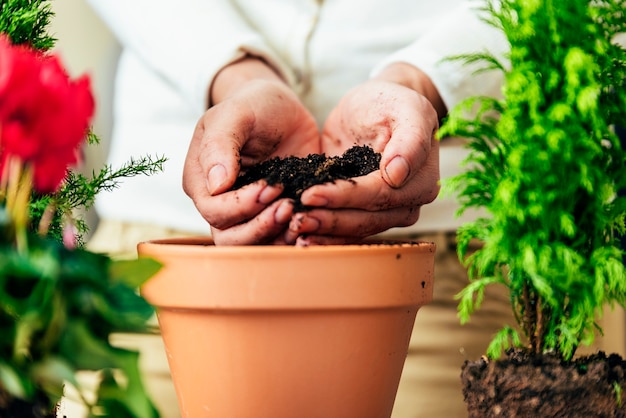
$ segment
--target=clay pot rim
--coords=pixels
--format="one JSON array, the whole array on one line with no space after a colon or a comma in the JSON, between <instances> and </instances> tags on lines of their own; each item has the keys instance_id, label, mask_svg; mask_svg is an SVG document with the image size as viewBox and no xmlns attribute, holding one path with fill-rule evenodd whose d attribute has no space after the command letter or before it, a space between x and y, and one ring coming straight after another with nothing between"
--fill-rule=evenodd
<instances>
[{"instance_id":1,"label":"clay pot rim","mask_svg":"<svg viewBox=\"0 0 626 418\"><path fill-rule=\"evenodd\" d=\"M173 252L183 251L187 253L192 252L206 252L229 253L235 252L243 254L254 253L265 253L269 254L290 252L294 254L303 252L322 253L343 253L357 251L379 252L383 251L397 251L401 249L410 249L414 251L416 247L424 251L435 251L435 242L404 239L367 239L360 243L350 244L317 245L313 246L301 247L283 245L243 245L215 246L211 237L204 236L192 237L157 239L140 242L138 246L158 248Z\"/></svg>"},{"instance_id":2,"label":"clay pot rim","mask_svg":"<svg viewBox=\"0 0 626 418\"><path fill-rule=\"evenodd\" d=\"M287 246L214 246L209 238L190 238L162 239L138 243L139 257L152 257L163 264L162 270L142 286L142 293L152 304L161 308L233 311L290 310L383 309L423 305L432 299L432 284L436 247L434 243L410 241L393 241L369 240L367 244L301 247Z\"/></svg>"}]
</instances>

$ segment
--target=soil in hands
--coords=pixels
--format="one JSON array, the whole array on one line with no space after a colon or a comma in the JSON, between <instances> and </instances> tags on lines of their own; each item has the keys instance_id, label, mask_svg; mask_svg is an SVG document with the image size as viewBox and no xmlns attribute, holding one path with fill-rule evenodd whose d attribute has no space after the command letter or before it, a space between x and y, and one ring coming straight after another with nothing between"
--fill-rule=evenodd
<instances>
[{"instance_id":1,"label":"soil in hands","mask_svg":"<svg viewBox=\"0 0 626 418\"><path fill-rule=\"evenodd\" d=\"M468 408L468 418L548 417L579 418L585 417L604 418L626 418L626 381L625 377L626 363L619 355L613 354L608 356L602 352L565 362L552 355L536 356L522 350L509 350L503 358L496 361L491 361L485 358L474 362L466 362L463 367L461 377L465 402Z\"/></svg>"},{"instance_id":2,"label":"soil in hands","mask_svg":"<svg viewBox=\"0 0 626 418\"><path fill-rule=\"evenodd\" d=\"M340 156L327 156L323 154L311 154L306 157L297 157L293 156L282 158L276 157L253 166L246 170L237 180L232 189L237 189L262 179L271 185L281 184L284 188L281 198L290 198L294 200L294 208L295 212L307 210L299 201L303 191L315 185L342 180L350 180L355 177L362 176L379 169L381 155L368 146L354 146Z\"/></svg>"}]
</instances>

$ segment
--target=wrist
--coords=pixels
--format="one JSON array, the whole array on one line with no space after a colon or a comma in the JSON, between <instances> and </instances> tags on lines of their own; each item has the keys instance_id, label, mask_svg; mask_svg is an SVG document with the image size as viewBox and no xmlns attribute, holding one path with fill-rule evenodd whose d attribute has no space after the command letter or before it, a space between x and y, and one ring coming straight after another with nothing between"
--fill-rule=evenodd
<instances>
[{"instance_id":1,"label":"wrist","mask_svg":"<svg viewBox=\"0 0 626 418\"><path fill-rule=\"evenodd\" d=\"M396 83L411 89L423 96L432 104L438 115L440 120L447 114L447 109L437 89L428 75L416 67L410 64L401 62L397 62L389 65L382 70L375 78L376 79Z\"/></svg>"},{"instance_id":2,"label":"wrist","mask_svg":"<svg viewBox=\"0 0 626 418\"><path fill-rule=\"evenodd\" d=\"M283 81L277 71L261 58L249 55L230 64L221 69L214 78L209 90L208 99L208 107L215 105L231 95L247 82L253 80L264 80Z\"/></svg>"}]
</instances>

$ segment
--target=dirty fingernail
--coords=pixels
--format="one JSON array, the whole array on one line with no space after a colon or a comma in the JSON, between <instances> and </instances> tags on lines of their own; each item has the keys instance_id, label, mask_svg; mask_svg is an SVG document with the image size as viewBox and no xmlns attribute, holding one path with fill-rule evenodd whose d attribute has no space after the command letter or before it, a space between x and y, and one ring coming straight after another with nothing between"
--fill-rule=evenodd
<instances>
[{"instance_id":1,"label":"dirty fingernail","mask_svg":"<svg viewBox=\"0 0 626 418\"><path fill-rule=\"evenodd\" d=\"M303 196L302 199L302 203L307 206L324 207L326 207L329 203L328 199L322 196L317 195L313 195L311 196Z\"/></svg>"},{"instance_id":2,"label":"dirty fingernail","mask_svg":"<svg viewBox=\"0 0 626 418\"><path fill-rule=\"evenodd\" d=\"M214 195L222 187L226 180L226 170L224 166L219 164L212 167L208 173L207 184L208 189L211 195Z\"/></svg>"},{"instance_id":3,"label":"dirty fingernail","mask_svg":"<svg viewBox=\"0 0 626 418\"><path fill-rule=\"evenodd\" d=\"M293 205L290 201L286 200L281 202L277 208L274 214L274 219L277 224L285 224L289 222L291 218L293 209Z\"/></svg>"},{"instance_id":4,"label":"dirty fingernail","mask_svg":"<svg viewBox=\"0 0 626 418\"><path fill-rule=\"evenodd\" d=\"M274 201L281 194L282 190L278 187L266 185L263 189L259 195L258 199L258 203L267 205Z\"/></svg>"},{"instance_id":5,"label":"dirty fingernail","mask_svg":"<svg viewBox=\"0 0 626 418\"><path fill-rule=\"evenodd\" d=\"M298 233L300 229L302 223L304 219L304 215L301 213L296 213L292 218L289 224L288 230Z\"/></svg>"},{"instance_id":6,"label":"dirty fingernail","mask_svg":"<svg viewBox=\"0 0 626 418\"><path fill-rule=\"evenodd\" d=\"M391 187L400 187L408 177L410 172L410 166L407 161L404 157L398 155L389 162L384 169Z\"/></svg>"},{"instance_id":7,"label":"dirty fingernail","mask_svg":"<svg viewBox=\"0 0 626 418\"><path fill-rule=\"evenodd\" d=\"M298 230L299 233L306 233L308 234L316 232L320 227L320 221L317 219L306 215L299 219Z\"/></svg>"}]
</instances>

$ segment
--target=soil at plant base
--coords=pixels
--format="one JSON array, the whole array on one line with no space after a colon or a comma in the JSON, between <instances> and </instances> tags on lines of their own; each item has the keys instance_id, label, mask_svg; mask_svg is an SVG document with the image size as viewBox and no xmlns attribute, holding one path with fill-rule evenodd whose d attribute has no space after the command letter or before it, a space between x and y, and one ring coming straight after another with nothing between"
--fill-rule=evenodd
<instances>
[{"instance_id":1,"label":"soil at plant base","mask_svg":"<svg viewBox=\"0 0 626 418\"><path fill-rule=\"evenodd\" d=\"M293 199L295 212L308 209L300 203L300 197L304 190L315 185L342 180L347 180L368 174L378 169L380 163L381 155L368 146L354 146L340 156L327 156L323 154L311 154L306 157L296 157L292 156L283 158L276 157L250 167L237 180L232 189L237 189L262 179L266 180L269 185L283 184L284 190L280 197L285 197Z\"/></svg>"},{"instance_id":2,"label":"soil at plant base","mask_svg":"<svg viewBox=\"0 0 626 418\"><path fill-rule=\"evenodd\" d=\"M523 350L509 350L502 359L491 361L485 358L473 362L467 361L463 366L461 376L464 397L469 418L544 417L592 418L626 417L626 398L620 403L620 395L626 391L626 381L625 377L626 363L618 354L607 355L602 352L565 362L552 355L534 356Z\"/></svg>"}]
</instances>

